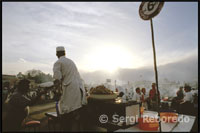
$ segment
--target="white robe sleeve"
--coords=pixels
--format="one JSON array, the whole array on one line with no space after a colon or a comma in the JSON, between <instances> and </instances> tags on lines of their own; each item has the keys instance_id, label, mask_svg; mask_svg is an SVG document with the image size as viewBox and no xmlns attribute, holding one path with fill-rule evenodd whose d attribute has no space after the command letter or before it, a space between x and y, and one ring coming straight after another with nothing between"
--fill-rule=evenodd
<instances>
[{"instance_id":1,"label":"white robe sleeve","mask_svg":"<svg viewBox=\"0 0 200 133\"><path fill-rule=\"evenodd\" d=\"M53 70L53 78L56 79L61 80L62 78L61 67L61 63L57 61L54 65Z\"/></svg>"}]
</instances>

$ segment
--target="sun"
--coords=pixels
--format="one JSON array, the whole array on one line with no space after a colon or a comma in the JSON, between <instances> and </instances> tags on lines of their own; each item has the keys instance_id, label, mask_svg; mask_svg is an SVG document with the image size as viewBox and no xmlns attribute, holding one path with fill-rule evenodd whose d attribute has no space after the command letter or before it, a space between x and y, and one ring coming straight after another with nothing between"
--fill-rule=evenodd
<instances>
[{"instance_id":1,"label":"sun","mask_svg":"<svg viewBox=\"0 0 200 133\"><path fill-rule=\"evenodd\" d=\"M85 61L86 63L85 68L90 71L100 70L104 70L108 72L113 72L119 68L131 68L133 67L132 56L133 56L131 52L127 49L126 48L119 45L103 45L105 46L100 46L93 48L89 54L85 55Z\"/></svg>"}]
</instances>

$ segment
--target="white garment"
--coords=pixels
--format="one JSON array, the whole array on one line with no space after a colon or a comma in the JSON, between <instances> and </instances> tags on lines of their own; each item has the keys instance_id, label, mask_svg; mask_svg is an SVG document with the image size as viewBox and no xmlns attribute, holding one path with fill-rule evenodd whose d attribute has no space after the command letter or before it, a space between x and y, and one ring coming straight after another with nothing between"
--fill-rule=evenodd
<instances>
[{"instance_id":1,"label":"white garment","mask_svg":"<svg viewBox=\"0 0 200 133\"><path fill-rule=\"evenodd\" d=\"M141 102L140 97L141 99L141 95L137 93L135 93L133 99L134 101Z\"/></svg>"},{"instance_id":2,"label":"white garment","mask_svg":"<svg viewBox=\"0 0 200 133\"><path fill-rule=\"evenodd\" d=\"M87 103L87 101L86 94L87 96L86 91L84 86L84 82L81 78L80 84L80 88L82 92L82 105L86 105Z\"/></svg>"},{"instance_id":3,"label":"white garment","mask_svg":"<svg viewBox=\"0 0 200 133\"><path fill-rule=\"evenodd\" d=\"M59 113L61 114L68 113L82 107L82 101L81 90L85 90L83 89L82 88L82 82L78 71L76 66L73 61L69 59L64 56L61 56L55 63L53 68L54 76L53 74L54 79L57 79L62 81L62 90L63 92L59 102ZM84 95L84 92L83 93Z\"/></svg>"},{"instance_id":4,"label":"white garment","mask_svg":"<svg viewBox=\"0 0 200 133\"><path fill-rule=\"evenodd\" d=\"M184 101L194 102L193 101L193 96L192 92L186 92L185 94Z\"/></svg>"},{"instance_id":5,"label":"white garment","mask_svg":"<svg viewBox=\"0 0 200 133\"><path fill-rule=\"evenodd\" d=\"M142 103L142 106L145 107L146 110L148 110L148 105L146 101ZM149 97L147 96L149 95L145 94L142 93L141 97L144 96L144 100L145 100Z\"/></svg>"},{"instance_id":6,"label":"white garment","mask_svg":"<svg viewBox=\"0 0 200 133\"><path fill-rule=\"evenodd\" d=\"M148 95L146 93L145 96L142 92L142 95L144 95L144 99L147 99L148 97Z\"/></svg>"}]
</instances>

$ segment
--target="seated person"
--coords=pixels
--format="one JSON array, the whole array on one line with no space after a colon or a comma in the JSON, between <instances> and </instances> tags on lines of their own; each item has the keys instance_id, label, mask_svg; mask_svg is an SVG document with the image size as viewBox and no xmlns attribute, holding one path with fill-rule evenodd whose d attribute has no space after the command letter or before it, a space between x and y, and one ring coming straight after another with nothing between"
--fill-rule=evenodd
<instances>
[{"instance_id":1,"label":"seated person","mask_svg":"<svg viewBox=\"0 0 200 133\"><path fill-rule=\"evenodd\" d=\"M28 106L32 105L40 98L42 94L46 93L45 91L41 92L36 98L31 100L32 99L27 98L27 92L29 91L29 87L30 81L26 79L21 79L18 84L17 91L12 94L9 101L8 102L5 119L3 121L3 130L7 132L14 131L16 132L21 130L22 124L24 120L28 114Z\"/></svg>"},{"instance_id":2,"label":"seated person","mask_svg":"<svg viewBox=\"0 0 200 133\"><path fill-rule=\"evenodd\" d=\"M183 86L181 86L177 92L176 95L177 93L177 100L182 100L184 97Z\"/></svg>"},{"instance_id":3,"label":"seated person","mask_svg":"<svg viewBox=\"0 0 200 133\"><path fill-rule=\"evenodd\" d=\"M179 111L179 105L181 101L182 103L184 96L183 89L183 85L182 87L181 85L179 89L176 93L177 96L173 98L171 107L177 111L178 113Z\"/></svg>"},{"instance_id":4,"label":"seated person","mask_svg":"<svg viewBox=\"0 0 200 133\"><path fill-rule=\"evenodd\" d=\"M191 87L188 85L187 84L184 88L185 94L184 98L181 100L180 105L180 109L181 113L186 114L190 114L192 109L193 109L193 103L192 105L193 101L193 95L191 91Z\"/></svg>"}]
</instances>

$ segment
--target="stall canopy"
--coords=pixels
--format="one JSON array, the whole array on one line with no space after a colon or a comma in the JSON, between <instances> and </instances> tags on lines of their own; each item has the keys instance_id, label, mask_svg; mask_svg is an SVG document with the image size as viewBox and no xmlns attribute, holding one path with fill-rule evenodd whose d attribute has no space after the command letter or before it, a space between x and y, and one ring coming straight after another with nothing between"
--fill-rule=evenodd
<instances>
[{"instance_id":1,"label":"stall canopy","mask_svg":"<svg viewBox=\"0 0 200 133\"><path fill-rule=\"evenodd\" d=\"M38 85L40 87L53 87L54 83L52 82L45 82Z\"/></svg>"}]
</instances>

